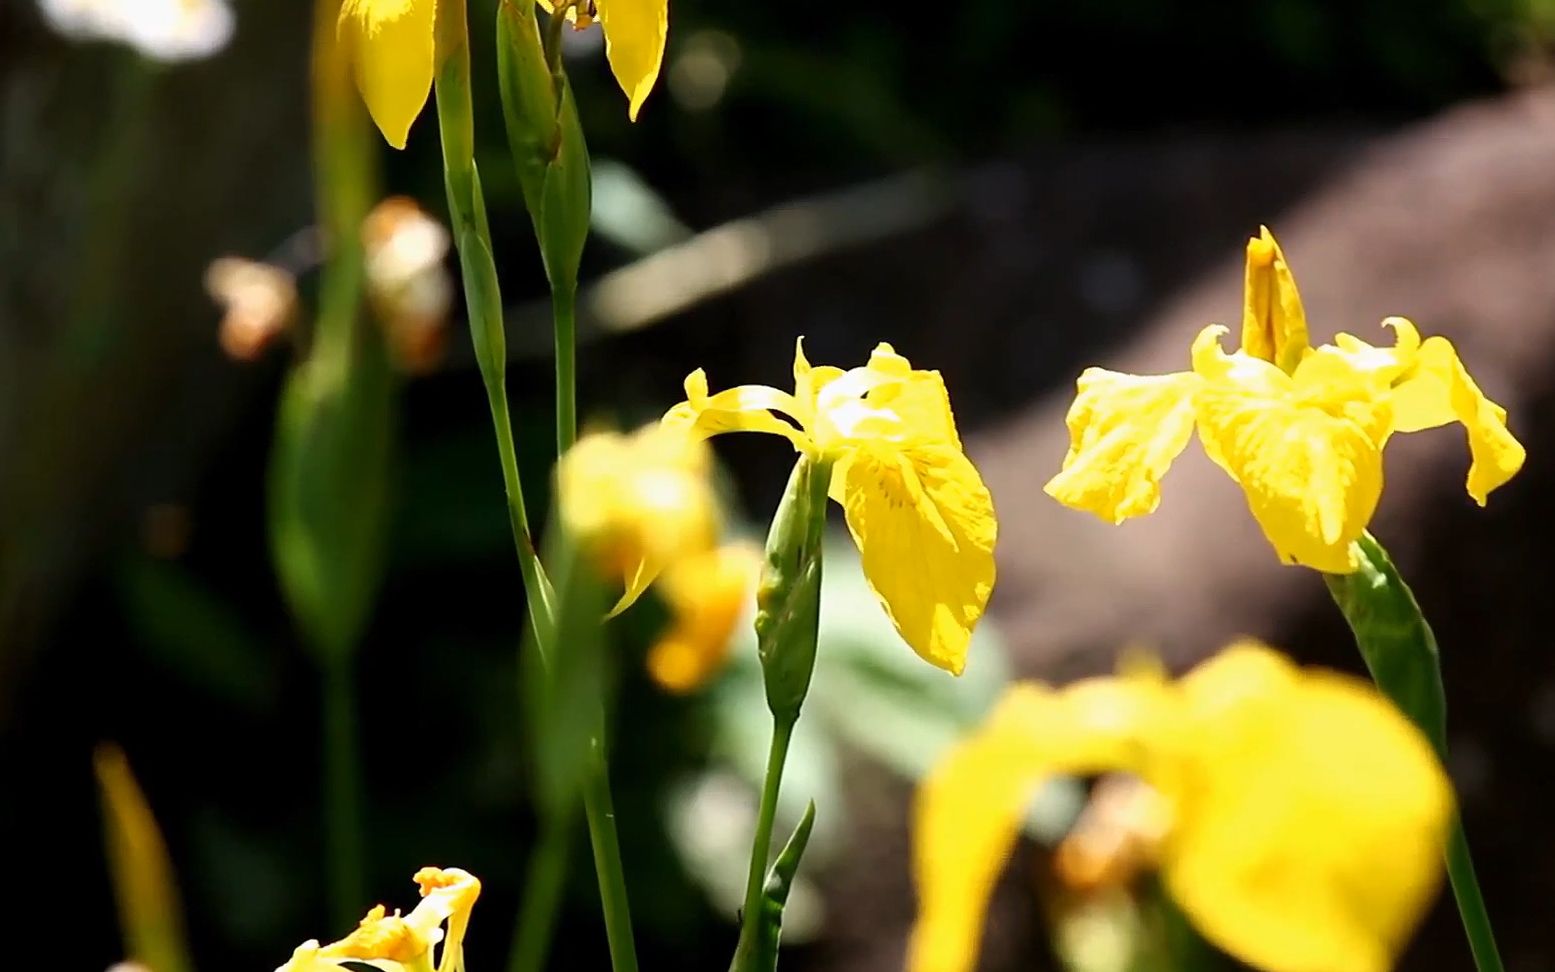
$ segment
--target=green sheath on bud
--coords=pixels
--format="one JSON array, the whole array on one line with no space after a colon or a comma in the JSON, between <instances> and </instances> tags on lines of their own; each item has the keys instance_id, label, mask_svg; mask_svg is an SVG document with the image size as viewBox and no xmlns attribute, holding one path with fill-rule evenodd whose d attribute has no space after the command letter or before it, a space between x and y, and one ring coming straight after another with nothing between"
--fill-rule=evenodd
<instances>
[{"instance_id":1,"label":"green sheath on bud","mask_svg":"<svg viewBox=\"0 0 1555 972\"><path fill-rule=\"evenodd\" d=\"M499 85L509 143L525 202L534 227L552 289L575 292L579 262L589 227L591 204L591 184L588 152L567 76L548 64L533 4L503 0L497 13Z\"/></svg>"},{"instance_id":2,"label":"green sheath on bud","mask_svg":"<svg viewBox=\"0 0 1555 972\"><path fill-rule=\"evenodd\" d=\"M755 624L769 707L779 724L797 719L809 686L814 667L818 630L823 537L831 464L819 463L803 455L795 466L769 532L762 575L758 590Z\"/></svg>"}]
</instances>

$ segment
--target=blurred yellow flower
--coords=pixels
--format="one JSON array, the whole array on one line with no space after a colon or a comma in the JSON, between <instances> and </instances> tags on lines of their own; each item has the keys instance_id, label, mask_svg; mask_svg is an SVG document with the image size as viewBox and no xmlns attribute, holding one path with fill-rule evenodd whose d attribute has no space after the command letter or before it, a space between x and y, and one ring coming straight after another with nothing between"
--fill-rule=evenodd
<instances>
[{"instance_id":1,"label":"blurred yellow flower","mask_svg":"<svg viewBox=\"0 0 1555 972\"><path fill-rule=\"evenodd\" d=\"M470 914L481 888L479 880L464 870L427 867L414 876L423 900L407 915L388 915L383 905L373 907L349 936L323 947L314 939L298 947L290 960L275 972L338 972L338 968L369 965L384 972L464 972L462 945ZM442 947L437 963L433 964L433 950L441 941Z\"/></svg>"},{"instance_id":2,"label":"blurred yellow flower","mask_svg":"<svg viewBox=\"0 0 1555 972\"><path fill-rule=\"evenodd\" d=\"M812 367L803 354L802 341L796 346L793 395L761 385L744 385L710 395L705 373L699 369L685 379L686 401L674 406L662 420L667 427L690 430L698 439L735 430L778 434L816 461L832 464L830 496L844 507L850 531L861 552L864 574L902 637L925 660L957 675L963 670L971 632L982 615L995 581L994 549L997 527L991 496L961 446L943 380L937 371L916 370L888 344L878 344L867 365L846 371L832 366Z\"/></svg>"},{"instance_id":3,"label":"blurred yellow flower","mask_svg":"<svg viewBox=\"0 0 1555 972\"><path fill-rule=\"evenodd\" d=\"M629 118L634 121L657 80L662 65L668 30L668 0L580 0L568 8L568 16L581 31L598 19L605 38L607 60L618 83L629 100ZM554 9L552 0L537 0L548 11Z\"/></svg>"},{"instance_id":4,"label":"blurred yellow flower","mask_svg":"<svg viewBox=\"0 0 1555 972\"><path fill-rule=\"evenodd\" d=\"M668 566L710 551L716 542L721 522L711 479L711 455L705 443L655 423L628 435L600 431L583 436L557 464L557 485L560 514L570 535L579 541L605 576L622 580L626 591L612 613L617 613L633 603Z\"/></svg>"},{"instance_id":5,"label":"blurred yellow flower","mask_svg":"<svg viewBox=\"0 0 1555 972\"><path fill-rule=\"evenodd\" d=\"M753 598L754 587L762 565L759 549L750 543L733 543L679 562L666 570L656 587L671 610L672 627L650 648L647 663L649 673L667 692L689 693L707 682L727 662L733 630Z\"/></svg>"},{"instance_id":6,"label":"blurred yellow flower","mask_svg":"<svg viewBox=\"0 0 1555 972\"><path fill-rule=\"evenodd\" d=\"M436 0L342 0L337 31L346 55L354 66L359 89L373 119L391 146L404 149L410 128L427 101L436 71Z\"/></svg>"},{"instance_id":7,"label":"blurred yellow flower","mask_svg":"<svg viewBox=\"0 0 1555 972\"><path fill-rule=\"evenodd\" d=\"M1244 489L1251 512L1282 560L1334 573L1349 573L1357 567L1350 545L1365 529L1379 500L1383 481L1382 450L1393 433L1419 431L1456 421L1466 428L1472 459L1466 489L1478 504L1521 469L1526 452L1506 428L1506 411L1484 396L1444 337L1423 340L1412 323L1396 316L1383 322L1396 332L1393 348L1376 347L1345 333L1334 344L1311 348L1295 279L1267 228L1248 243L1242 350L1227 355L1219 343L1227 328L1207 326L1192 344L1192 371L1143 377L1091 367L1082 374L1067 420L1072 441L1061 472L1044 486L1060 502L1115 523L1153 511L1159 503L1161 479L1196 427L1207 454Z\"/></svg>"},{"instance_id":8,"label":"blurred yellow flower","mask_svg":"<svg viewBox=\"0 0 1555 972\"><path fill-rule=\"evenodd\" d=\"M974 967L988 896L1017 837L1029 798L1048 775L1125 771L1140 777L1161 799L1145 804L1153 850L1168 892L1206 939L1243 962L1271 972L1381 972L1390 966L1440 884L1442 850L1453 808L1450 786L1427 740L1369 684L1336 673L1298 669L1266 646L1243 641L1172 684L1150 671L1084 681L1059 691L1031 682L1012 688L983 728L951 752L922 785L915 806L914 868L921 907L909 948L908 972L966 972Z\"/></svg>"}]
</instances>

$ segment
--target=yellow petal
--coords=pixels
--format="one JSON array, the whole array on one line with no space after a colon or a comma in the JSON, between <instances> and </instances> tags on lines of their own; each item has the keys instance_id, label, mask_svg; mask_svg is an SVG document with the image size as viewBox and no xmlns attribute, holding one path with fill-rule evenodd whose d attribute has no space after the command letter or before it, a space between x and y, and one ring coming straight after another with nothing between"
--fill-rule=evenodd
<instances>
[{"instance_id":1,"label":"yellow petal","mask_svg":"<svg viewBox=\"0 0 1555 972\"><path fill-rule=\"evenodd\" d=\"M1274 364L1287 373L1292 372L1305 354L1309 345L1305 315L1293 275L1277 242L1267 227L1260 227L1260 235L1249 240L1246 251L1242 350L1248 354Z\"/></svg>"},{"instance_id":2,"label":"yellow petal","mask_svg":"<svg viewBox=\"0 0 1555 972\"><path fill-rule=\"evenodd\" d=\"M1382 972L1389 968L1439 885L1441 853L1452 806L1450 787L1425 738L1369 684L1329 673L1298 671L1262 645L1232 647L1181 682L1193 727L1192 788L1178 795L1184 809L1166 845L1163 868L1168 890L1205 937L1242 961L1270 972Z\"/></svg>"},{"instance_id":3,"label":"yellow petal","mask_svg":"<svg viewBox=\"0 0 1555 972\"><path fill-rule=\"evenodd\" d=\"M854 451L843 463L843 500L848 526L861 552L864 575L903 638L923 659L955 675L962 672L971 632L982 615L995 580L994 547L998 530L991 497L972 463L960 451L948 446L930 446L903 452L867 449Z\"/></svg>"},{"instance_id":4,"label":"yellow petal","mask_svg":"<svg viewBox=\"0 0 1555 972\"><path fill-rule=\"evenodd\" d=\"M1018 686L1010 691L986 726L952 751L926 778L916 794L913 812L913 869L920 910L908 946L907 972L970 972L975 966L988 899L1018 834L1028 801L1049 769L1047 757L1035 739L1019 725L1018 709L1047 706L1050 693L1042 686Z\"/></svg>"},{"instance_id":5,"label":"yellow petal","mask_svg":"<svg viewBox=\"0 0 1555 972\"><path fill-rule=\"evenodd\" d=\"M663 58L668 28L668 0L597 0L598 14L606 40L606 55L616 79L629 99L629 116L633 122L657 79Z\"/></svg>"},{"instance_id":6,"label":"yellow petal","mask_svg":"<svg viewBox=\"0 0 1555 972\"><path fill-rule=\"evenodd\" d=\"M965 972L975 967L988 898L1015 841L1027 804L1043 778L1054 773L1087 774L1104 770L1137 768L1141 740L1150 739L1171 710L1164 684L1154 677L1090 679L1056 692L1037 684L1018 684L1008 691L983 728L954 749L922 782L914 803L913 866L920 911L909 943L908 972Z\"/></svg>"},{"instance_id":7,"label":"yellow petal","mask_svg":"<svg viewBox=\"0 0 1555 972\"><path fill-rule=\"evenodd\" d=\"M435 0L344 0L340 12L338 32L355 65L358 86L371 114L387 141L395 148L404 148L410 127L426 103L435 75Z\"/></svg>"},{"instance_id":8,"label":"yellow petal","mask_svg":"<svg viewBox=\"0 0 1555 972\"><path fill-rule=\"evenodd\" d=\"M1467 431L1472 460L1466 483L1467 492L1483 507L1490 492L1507 482L1523 465L1526 455L1524 448L1506 427L1506 411L1486 397L1468 373L1450 342L1441 337L1431 337L1420 345L1414 369L1394 388L1394 423L1399 431L1410 432L1458 421Z\"/></svg>"},{"instance_id":9,"label":"yellow petal","mask_svg":"<svg viewBox=\"0 0 1555 972\"><path fill-rule=\"evenodd\" d=\"M1091 367L1079 377L1076 399L1066 416L1072 442L1060 473L1045 485L1045 492L1067 506L1091 512L1115 525L1128 518L1152 512L1160 502L1159 482L1188 441L1194 422L1193 395L1201 382L1195 374L1183 373L1158 376L1134 376Z\"/></svg>"},{"instance_id":10,"label":"yellow petal","mask_svg":"<svg viewBox=\"0 0 1555 972\"><path fill-rule=\"evenodd\" d=\"M647 661L650 676L669 692L686 693L703 685L721 668L728 657L733 629L751 602L761 563L761 554L753 545L740 543L727 545L672 566L661 578L658 588L673 617L671 628L650 650Z\"/></svg>"},{"instance_id":11,"label":"yellow petal","mask_svg":"<svg viewBox=\"0 0 1555 972\"><path fill-rule=\"evenodd\" d=\"M1367 526L1383 488L1381 450L1387 431L1387 404L1367 397L1352 399L1324 397L1333 390L1320 381L1334 362L1308 359L1312 371L1295 379L1256 359L1225 355L1216 348L1197 350L1195 368L1207 377L1196 398L1196 420L1206 452L1242 486L1253 515L1282 560L1338 574L1355 570L1349 546Z\"/></svg>"},{"instance_id":12,"label":"yellow petal","mask_svg":"<svg viewBox=\"0 0 1555 972\"><path fill-rule=\"evenodd\" d=\"M705 371L698 369L687 376L684 385L688 399L669 409L661 420L663 425L683 430L698 438L705 438L732 431L753 431L779 435L787 439L800 451L810 448L809 438L800 430L776 416L777 412L798 418L803 411L794 397L769 386L743 385L710 395Z\"/></svg>"}]
</instances>

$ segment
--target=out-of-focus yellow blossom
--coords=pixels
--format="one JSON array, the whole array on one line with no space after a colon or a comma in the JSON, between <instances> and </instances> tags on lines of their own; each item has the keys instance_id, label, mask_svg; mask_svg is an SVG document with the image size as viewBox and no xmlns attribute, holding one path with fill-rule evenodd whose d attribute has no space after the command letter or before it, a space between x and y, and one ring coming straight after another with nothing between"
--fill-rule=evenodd
<instances>
[{"instance_id":1,"label":"out-of-focus yellow blossom","mask_svg":"<svg viewBox=\"0 0 1555 972\"><path fill-rule=\"evenodd\" d=\"M481 888L479 880L464 870L427 867L414 876L423 899L408 915L388 914L382 905L373 907L349 936L323 947L314 939L298 947L288 961L275 972L336 972L340 966L369 965L383 972L464 972L462 945L470 914ZM434 945L443 945L435 965L433 961Z\"/></svg>"},{"instance_id":2,"label":"out-of-focus yellow blossom","mask_svg":"<svg viewBox=\"0 0 1555 972\"><path fill-rule=\"evenodd\" d=\"M733 543L682 561L665 570L656 587L673 615L670 629L650 648L647 663L649 673L660 686L671 692L686 693L704 684L727 662L733 630L752 600L753 590L762 565L759 549L748 543Z\"/></svg>"},{"instance_id":3,"label":"out-of-focus yellow blossom","mask_svg":"<svg viewBox=\"0 0 1555 972\"><path fill-rule=\"evenodd\" d=\"M937 371L916 370L888 344L878 344L867 365L847 370L829 366L812 367L803 354L802 341L796 344L793 395L767 386L743 385L710 395L705 373L699 369L685 379L686 400L667 412L663 424L703 437L739 430L778 434L811 459L832 464L830 496L844 507L848 526L860 550L865 576L902 637L925 660L957 675L963 670L971 632L983 613L995 580L994 547L998 528L991 498L975 467L963 452L942 378Z\"/></svg>"},{"instance_id":4,"label":"out-of-focus yellow blossom","mask_svg":"<svg viewBox=\"0 0 1555 972\"><path fill-rule=\"evenodd\" d=\"M1395 332L1394 347L1376 347L1345 333L1334 344L1311 348L1295 282L1274 237L1265 229L1248 244L1242 349L1229 355L1221 347L1224 326L1207 326L1192 344L1192 371L1145 377L1089 367L1080 377L1076 399L1067 417L1072 442L1061 471L1044 488L1055 499L1114 523L1153 511L1159 503L1161 479L1196 427L1207 454L1244 488L1251 511L1282 560L1333 573L1351 573L1357 566L1350 544L1365 530L1379 500L1383 481L1382 450L1394 432L1412 432L1457 422L1466 427L1472 460L1466 489L1479 505L1521 468L1526 452L1506 427L1506 411L1484 396L1444 337L1423 340L1412 323L1396 316L1383 322Z\"/></svg>"},{"instance_id":5,"label":"out-of-focus yellow blossom","mask_svg":"<svg viewBox=\"0 0 1555 972\"><path fill-rule=\"evenodd\" d=\"M345 53L354 66L357 83L369 111L387 141L395 148L404 148L410 127L428 100L437 68L436 47L436 0L342 0L338 23L338 35Z\"/></svg>"},{"instance_id":6,"label":"out-of-focus yellow blossom","mask_svg":"<svg viewBox=\"0 0 1555 972\"><path fill-rule=\"evenodd\" d=\"M567 15L578 30L588 28L597 18L605 38L606 56L616 80L629 100L629 118L634 121L658 78L663 60L668 30L668 0L581 0L568 8ZM553 0L537 0L547 11L555 9Z\"/></svg>"},{"instance_id":7,"label":"out-of-focus yellow blossom","mask_svg":"<svg viewBox=\"0 0 1555 972\"><path fill-rule=\"evenodd\" d=\"M951 752L922 785L915 806L914 868L921 908L909 950L909 972L966 972L974 967L988 896L1018 834L1029 797L1047 776L1122 771L1136 775L1158 794L1145 829L1168 891L1205 938L1240 960L1270 972L1381 972L1390 966L1440 883L1441 855L1453 807L1451 788L1426 738L1370 685L1336 673L1298 669L1267 646L1243 641L1172 684L1153 671L1083 681L1060 691L1029 682L1012 688L983 728Z\"/></svg>"},{"instance_id":8,"label":"out-of-focus yellow blossom","mask_svg":"<svg viewBox=\"0 0 1555 972\"><path fill-rule=\"evenodd\" d=\"M557 464L558 507L568 532L582 544L604 576L622 579L626 591L612 613L617 613L633 603L667 567L713 549L721 522L711 479L711 454L703 442L659 425L649 425L629 435L610 432L593 432L580 439Z\"/></svg>"}]
</instances>

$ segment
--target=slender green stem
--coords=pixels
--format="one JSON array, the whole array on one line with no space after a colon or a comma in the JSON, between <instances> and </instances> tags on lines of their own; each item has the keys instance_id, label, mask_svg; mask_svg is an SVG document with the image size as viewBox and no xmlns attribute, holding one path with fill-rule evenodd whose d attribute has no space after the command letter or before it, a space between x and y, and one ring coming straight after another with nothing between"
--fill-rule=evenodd
<instances>
[{"instance_id":1,"label":"slender green stem","mask_svg":"<svg viewBox=\"0 0 1555 972\"><path fill-rule=\"evenodd\" d=\"M516 934L509 962L509 972L542 972L550 948L565 882L571 837L571 818L565 815L550 815L542 820L537 845L531 856L520 909Z\"/></svg>"},{"instance_id":2,"label":"slender green stem","mask_svg":"<svg viewBox=\"0 0 1555 972\"><path fill-rule=\"evenodd\" d=\"M340 656L327 662L322 673L324 737L324 784L330 905L335 925L349 928L360 916L365 897L364 887L360 765L358 756L355 688L349 656Z\"/></svg>"},{"instance_id":3,"label":"slender green stem","mask_svg":"<svg viewBox=\"0 0 1555 972\"><path fill-rule=\"evenodd\" d=\"M519 559L525 590L531 604L531 622L537 636L536 643L543 659L550 659L549 639L541 634L542 623L553 617L555 611L554 594L532 541L519 471L504 378L486 385L501 465L511 531Z\"/></svg>"},{"instance_id":4,"label":"slender green stem","mask_svg":"<svg viewBox=\"0 0 1555 972\"><path fill-rule=\"evenodd\" d=\"M1461 819L1454 817L1446 849L1446 866L1461 920L1468 938L1475 965L1479 972L1503 972L1503 964L1497 947L1485 902L1477 879Z\"/></svg>"},{"instance_id":5,"label":"slender green stem","mask_svg":"<svg viewBox=\"0 0 1555 972\"><path fill-rule=\"evenodd\" d=\"M589 763L583 778L583 798L595 863L613 972L637 972L638 967L633 940L629 903L608 775L608 763L602 726L603 714L601 709L601 725L590 741Z\"/></svg>"},{"instance_id":6,"label":"slender green stem","mask_svg":"<svg viewBox=\"0 0 1555 972\"><path fill-rule=\"evenodd\" d=\"M556 287L552 293L554 328L556 386L556 435L558 456L565 454L575 441L577 434L576 403L576 328L575 323L576 291L563 287Z\"/></svg>"},{"instance_id":7,"label":"slender green stem","mask_svg":"<svg viewBox=\"0 0 1555 972\"><path fill-rule=\"evenodd\" d=\"M777 805L787 755L797 719L775 719L773 732L753 843L742 919L741 946L757 941L762 911L762 901Z\"/></svg>"}]
</instances>

